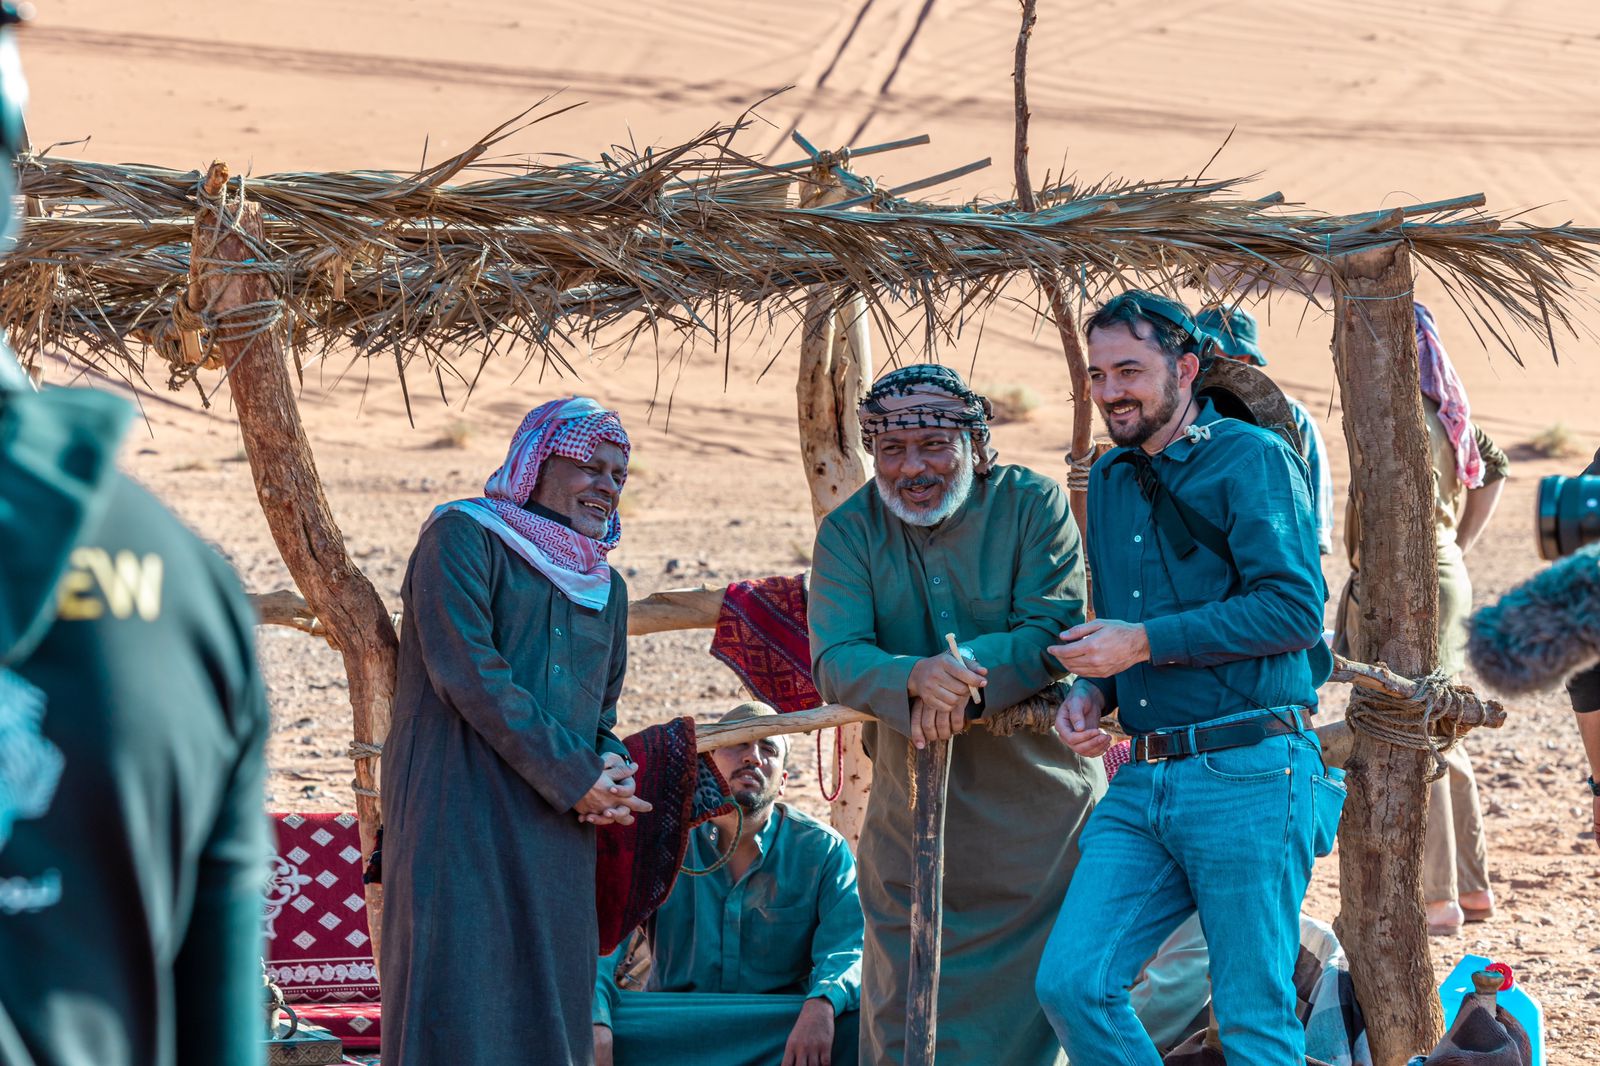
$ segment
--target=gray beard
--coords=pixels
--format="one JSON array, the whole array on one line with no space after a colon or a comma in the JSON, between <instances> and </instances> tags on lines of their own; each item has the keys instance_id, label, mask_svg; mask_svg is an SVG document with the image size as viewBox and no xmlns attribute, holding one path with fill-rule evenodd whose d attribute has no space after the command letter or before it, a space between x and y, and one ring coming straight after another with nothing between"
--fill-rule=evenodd
<instances>
[{"instance_id":1,"label":"gray beard","mask_svg":"<svg viewBox=\"0 0 1600 1066\"><path fill-rule=\"evenodd\" d=\"M875 475L874 482L885 507L897 518L908 525L930 527L937 525L957 512L968 501L975 483L975 469L970 438L963 438L963 458L940 504L931 510L923 511L914 510L901 501L893 483L880 475Z\"/></svg>"}]
</instances>

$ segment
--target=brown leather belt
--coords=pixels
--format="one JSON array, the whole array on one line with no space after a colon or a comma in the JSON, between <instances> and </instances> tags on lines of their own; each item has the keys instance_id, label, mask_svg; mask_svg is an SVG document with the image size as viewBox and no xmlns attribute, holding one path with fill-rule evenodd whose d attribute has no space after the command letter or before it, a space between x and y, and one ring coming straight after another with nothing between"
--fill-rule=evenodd
<instances>
[{"instance_id":1,"label":"brown leather belt","mask_svg":"<svg viewBox=\"0 0 1600 1066\"><path fill-rule=\"evenodd\" d=\"M1273 736L1299 732L1307 727L1302 710L1295 709L1282 715L1269 715L1225 724L1141 735L1133 738L1131 754L1133 762L1150 762L1189 757L1206 752L1251 745Z\"/></svg>"}]
</instances>

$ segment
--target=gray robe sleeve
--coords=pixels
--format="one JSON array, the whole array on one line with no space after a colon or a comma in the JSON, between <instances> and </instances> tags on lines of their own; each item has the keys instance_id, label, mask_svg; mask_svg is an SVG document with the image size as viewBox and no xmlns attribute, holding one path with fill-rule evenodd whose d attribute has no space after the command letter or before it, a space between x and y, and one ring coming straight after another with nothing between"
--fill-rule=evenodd
<instances>
[{"instance_id":1,"label":"gray robe sleeve","mask_svg":"<svg viewBox=\"0 0 1600 1066\"><path fill-rule=\"evenodd\" d=\"M557 720L514 680L510 664L495 646L490 606L491 565L486 541L490 534L468 517L445 516L424 531L416 550L410 599L404 606L414 623L428 676L437 694L494 748L495 752L558 811L571 810L600 777L603 764L596 750L596 739L583 737ZM611 685L620 688L620 670L615 667Z\"/></svg>"}]
</instances>

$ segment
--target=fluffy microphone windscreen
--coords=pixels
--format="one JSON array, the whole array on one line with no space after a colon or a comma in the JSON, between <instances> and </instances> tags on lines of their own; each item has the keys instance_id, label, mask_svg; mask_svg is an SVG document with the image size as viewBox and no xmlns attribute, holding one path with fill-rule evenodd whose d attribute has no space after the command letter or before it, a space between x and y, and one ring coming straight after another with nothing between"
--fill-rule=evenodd
<instances>
[{"instance_id":1,"label":"fluffy microphone windscreen","mask_svg":"<svg viewBox=\"0 0 1600 1066\"><path fill-rule=\"evenodd\" d=\"M1511 695L1551 688L1575 671L1600 659L1600 542L1583 548L1507 592L1496 604L1482 608L1471 617L1468 652L1473 665L1491 687Z\"/></svg>"}]
</instances>

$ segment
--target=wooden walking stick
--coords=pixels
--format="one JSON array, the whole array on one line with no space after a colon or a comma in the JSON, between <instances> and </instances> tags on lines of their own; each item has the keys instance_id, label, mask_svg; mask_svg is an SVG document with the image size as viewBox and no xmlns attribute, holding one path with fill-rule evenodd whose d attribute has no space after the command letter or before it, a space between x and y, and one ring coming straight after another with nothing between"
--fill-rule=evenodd
<instances>
[{"instance_id":1,"label":"wooden walking stick","mask_svg":"<svg viewBox=\"0 0 1600 1066\"><path fill-rule=\"evenodd\" d=\"M920 751L912 750L912 854L913 866L910 917L910 953L907 982L906 1043L904 1061L907 1066L933 1066L937 1037L937 1008L942 942L942 895L945 815L952 740L932 741ZM966 664L953 634L946 634L946 644L957 663ZM973 704L981 702L981 691L975 687L968 687Z\"/></svg>"},{"instance_id":2,"label":"wooden walking stick","mask_svg":"<svg viewBox=\"0 0 1600 1066\"><path fill-rule=\"evenodd\" d=\"M935 1056L942 928L942 895L945 813L952 740L930 741L924 749L912 751L912 892L910 912L910 954L907 987L905 1066L932 1066Z\"/></svg>"}]
</instances>

